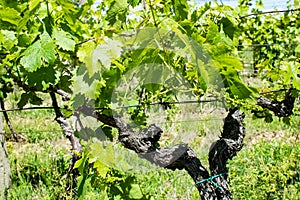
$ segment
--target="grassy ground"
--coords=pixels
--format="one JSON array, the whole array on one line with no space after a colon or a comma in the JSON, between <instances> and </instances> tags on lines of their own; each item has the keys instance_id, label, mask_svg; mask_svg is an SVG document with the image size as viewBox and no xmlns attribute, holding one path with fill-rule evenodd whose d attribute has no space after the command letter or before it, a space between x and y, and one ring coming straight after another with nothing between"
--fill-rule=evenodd
<instances>
[{"instance_id":1,"label":"grassy ground","mask_svg":"<svg viewBox=\"0 0 300 200\"><path fill-rule=\"evenodd\" d=\"M26 140L17 143L13 141L9 134L9 129L5 127L6 134L8 141L7 143L12 170L12 187L9 191L9 199L75 199L64 191L68 181L62 177L66 174L70 157L70 146L68 141L64 137L59 127L54 120L54 114L52 110L39 110L37 111L31 111L15 112L9 113L12 123L16 131L21 133L25 136ZM189 143L199 156L204 165L208 167L207 157L208 151L211 143L218 138L222 129L222 118L227 115L223 109L207 108L195 105L190 105L180 110L178 114L174 115L167 121L154 115L150 118L149 123L156 123L162 127L164 131L162 139L161 146L168 146L179 143ZM115 147L116 157L124 158L130 165L129 170L125 173L135 175L137 182L143 192L148 194L154 199L199 199L199 196L192 180L185 171L173 171L162 169L152 165L146 161L141 159L131 151L125 150L116 142ZM255 155L246 153L257 147L256 144L260 144L259 149L265 148L263 144L268 144L275 141L277 145L284 145L291 146L299 144L299 131L300 121L299 117L294 116L291 121L291 125L285 125L282 121L275 119L273 123L268 124L261 120L252 120L249 116L245 119L247 134L245 141L245 145L238 159L244 160L245 155L251 157L254 161ZM233 170L239 167L239 162L233 162L232 166ZM297 189L294 188L289 191L296 193ZM237 193L242 192L234 188L232 189ZM124 168L120 163L119 169ZM237 181L236 184L243 184ZM161 115L161 113L156 113L156 115Z\"/></svg>"}]
</instances>

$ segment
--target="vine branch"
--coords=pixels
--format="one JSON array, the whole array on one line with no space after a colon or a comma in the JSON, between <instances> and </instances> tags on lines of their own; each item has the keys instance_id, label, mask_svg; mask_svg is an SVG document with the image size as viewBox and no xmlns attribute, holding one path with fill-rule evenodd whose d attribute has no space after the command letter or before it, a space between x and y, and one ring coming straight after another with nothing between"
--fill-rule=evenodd
<instances>
[{"instance_id":1,"label":"vine branch","mask_svg":"<svg viewBox=\"0 0 300 200\"><path fill-rule=\"evenodd\" d=\"M12 77L14 82L18 84L17 85L21 88L23 88L26 92L31 91L35 91L37 90L36 87L31 87L23 82L23 81L12 72L11 68L7 67L6 70L8 74Z\"/></svg>"},{"instance_id":2,"label":"vine branch","mask_svg":"<svg viewBox=\"0 0 300 200\"><path fill-rule=\"evenodd\" d=\"M17 135L17 134L14 129L11 123L7 113L5 109L5 106L4 102L2 98L0 98L0 102L2 111L4 116L4 118L8 126L15 141L17 142L19 141Z\"/></svg>"},{"instance_id":3,"label":"vine branch","mask_svg":"<svg viewBox=\"0 0 300 200\"><path fill-rule=\"evenodd\" d=\"M50 92L52 103L56 116L56 118L55 119L62 129L66 137L67 138L68 138L71 144L72 148L72 157L70 161L69 168L66 177L69 177L73 170L74 165L76 161L80 158L80 154L82 153L82 147L78 139L78 138L75 137L74 132L74 131L71 126L67 119L64 117L59 108L55 93L54 92Z\"/></svg>"},{"instance_id":4,"label":"vine branch","mask_svg":"<svg viewBox=\"0 0 300 200\"><path fill-rule=\"evenodd\" d=\"M143 130L139 133L137 133L130 128L130 126L123 121L119 115L111 117L98 112L96 114L97 119L107 125L117 128L119 132L118 141L126 148L135 151L139 156L161 167L173 170L180 169L178 170L185 169L195 182L196 183L202 183L196 185L202 200L211 199L215 200L224 199L232 199L231 193L229 191L229 185L227 181L227 175L228 170L226 166L227 161L236 155L237 152L240 151L243 145L243 139L245 135L245 130L243 122L245 115L237 109L231 109L225 119L223 131L219 140L212 144L209 154L209 159L211 175L214 176L214 181L202 181L205 180L209 180L210 175L208 171L201 163L195 152L186 144L179 144L171 147L160 149L156 145L160 138L163 131L161 128L154 124ZM87 115L94 115L93 111L90 109L83 109ZM226 174L222 176L216 174Z\"/></svg>"},{"instance_id":5,"label":"vine branch","mask_svg":"<svg viewBox=\"0 0 300 200\"><path fill-rule=\"evenodd\" d=\"M270 109L268 110L273 111L274 114L279 117L287 117L293 114L293 110L295 101L296 99L292 93L292 89L288 89L290 90L286 93L285 99L281 101L273 100L269 99L265 97L261 97L257 99L257 104L263 108Z\"/></svg>"}]
</instances>

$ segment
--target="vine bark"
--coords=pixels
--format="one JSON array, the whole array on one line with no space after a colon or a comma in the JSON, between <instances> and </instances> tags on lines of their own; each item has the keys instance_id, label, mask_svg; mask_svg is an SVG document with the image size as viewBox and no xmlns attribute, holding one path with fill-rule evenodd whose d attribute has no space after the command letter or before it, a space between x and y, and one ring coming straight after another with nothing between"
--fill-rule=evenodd
<instances>
[{"instance_id":1,"label":"vine bark","mask_svg":"<svg viewBox=\"0 0 300 200\"><path fill-rule=\"evenodd\" d=\"M295 101L296 99L292 92L294 90L292 89L291 89L286 93L285 98L285 99L281 101L273 100L269 99L265 97L261 97L257 99L257 104L263 108L270 109L268 110L273 111L274 114L279 117L287 117L293 114L293 110Z\"/></svg>"},{"instance_id":2,"label":"vine bark","mask_svg":"<svg viewBox=\"0 0 300 200\"><path fill-rule=\"evenodd\" d=\"M137 133L130 128L130 126L123 121L120 116L110 117L100 113L96 113L97 119L107 125L117 128L119 132L118 140L126 148L134 151L141 157L161 167L173 170L179 169L180 170L185 169L194 180L202 200L206 200L211 199L215 200L226 199L232 199L232 196L229 190L229 185L227 179L228 168L226 166L228 159L232 159L236 154L236 153L242 149L245 132L243 121L245 115L237 109L231 109L225 119L224 124L223 131L219 139L211 145L209 153L210 175L206 168L202 165L195 152L186 144L180 144L170 147L162 149L157 148L157 144L163 132L161 128L153 124L139 133ZM86 112L87 115L94 115L90 112ZM90 109L81 109L87 111Z\"/></svg>"},{"instance_id":3,"label":"vine bark","mask_svg":"<svg viewBox=\"0 0 300 200\"><path fill-rule=\"evenodd\" d=\"M78 138L75 136L74 131L69 122L63 115L61 111L57 101L56 96L54 92L50 92L50 94L52 102L56 116L55 120L60 126L64 133L66 137L70 142L72 147L71 149L72 153L72 157L70 161L68 171L66 175L67 178L69 178L74 169L73 170L76 161L79 159L82 152L82 147L80 143ZM67 189L68 191L72 185L70 183ZM75 178L74 180L73 178L73 182L76 182Z\"/></svg>"}]
</instances>

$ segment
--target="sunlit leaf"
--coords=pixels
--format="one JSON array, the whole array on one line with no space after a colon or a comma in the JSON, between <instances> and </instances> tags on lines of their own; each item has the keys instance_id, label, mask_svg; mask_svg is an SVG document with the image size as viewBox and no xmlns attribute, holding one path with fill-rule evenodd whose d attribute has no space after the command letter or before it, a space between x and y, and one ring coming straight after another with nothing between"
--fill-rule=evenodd
<instances>
[{"instance_id":1,"label":"sunlit leaf","mask_svg":"<svg viewBox=\"0 0 300 200\"><path fill-rule=\"evenodd\" d=\"M95 159L102 163L104 165L109 167L114 165L113 164L115 163L114 154L114 150L112 144L110 144L104 147L102 143L98 142L96 142L92 144L90 148L90 159L93 160Z\"/></svg>"},{"instance_id":2,"label":"sunlit leaf","mask_svg":"<svg viewBox=\"0 0 300 200\"><path fill-rule=\"evenodd\" d=\"M108 38L106 38L105 43L98 45L93 54L93 56L94 62L99 61L104 67L108 67L111 64L112 60L117 58L121 55L122 49L122 43L117 40L113 40Z\"/></svg>"},{"instance_id":3,"label":"sunlit leaf","mask_svg":"<svg viewBox=\"0 0 300 200\"><path fill-rule=\"evenodd\" d=\"M1 34L3 38L1 41L0 39L0 41L5 49L7 50L11 50L12 47L16 44L17 44L18 41L16 37L15 32L6 30L1 30Z\"/></svg>"},{"instance_id":4,"label":"sunlit leaf","mask_svg":"<svg viewBox=\"0 0 300 200\"><path fill-rule=\"evenodd\" d=\"M242 64L238 58L233 56L226 55L222 55L222 56L215 57L214 60L218 62L218 64L221 68L225 66L231 67L237 70L239 70L243 71L244 69Z\"/></svg>"},{"instance_id":5,"label":"sunlit leaf","mask_svg":"<svg viewBox=\"0 0 300 200\"><path fill-rule=\"evenodd\" d=\"M25 68L27 71L31 72L35 71L43 65L43 63L52 64L55 60L55 53L56 55L55 49L55 45L50 37L47 32L44 32L40 37L40 39L26 49L20 62Z\"/></svg>"},{"instance_id":6,"label":"sunlit leaf","mask_svg":"<svg viewBox=\"0 0 300 200\"><path fill-rule=\"evenodd\" d=\"M86 68L88 71L89 77L91 77L94 73L98 71L98 67L96 62L95 65L94 65L92 57L95 47L96 49L96 44L92 41L90 41L83 44L78 48L77 55L80 61L84 63Z\"/></svg>"},{"instance_id":7,"label":"sunlit leaf","mask_svg":"<svg viewBox=\"0 0 300 200\"><path fill-rule=\"evenodd\" d=\"M29 4L29 11L31 11L36 8L36 7L40 5L41 1L42 0L30 0L28 4Z\"/></svg>"},{"instance_id":8,"label":"sunlit leaf","mask_svg":"<svg viewBox=\"0 0 300 200\"><path fill-rule=\"evenodd\" d=\"M53 37L55 38L55 42L61 49L69 51L74 51L74 50L76 43L66 32L62 30L58 30L56 27L53 31Z\"/></svg>"},{"instance_id":9,"label":"sunlit leaf","mask_svg":"<svg viewBox=\"0 0 300 200\"><path fill-rule=\"evenodd\" d=\"M11 23L11 24L18 25L19 20L21 20L21 19L20 15L18 11L12 8L7 7L3 7L1 8L0 9L0 20Z\"/></svg>"},{"instance_id":10,"label":"sunlit leaf","mask_svg":"<svg viewBox=\"0 0 300 200\"><path fill-rule=\"evenodd\" d=\"M98 142L94 142L90 147L90 152L89 157L90 157L89 161L90 163L94 163L93 165L97 170L99 174L103 177L105 177L110 168L114 167L115 160L114 157L114 150L112 144L110 144L105 147L104 147L102 143Z\"/></svg>"}]
</instances>

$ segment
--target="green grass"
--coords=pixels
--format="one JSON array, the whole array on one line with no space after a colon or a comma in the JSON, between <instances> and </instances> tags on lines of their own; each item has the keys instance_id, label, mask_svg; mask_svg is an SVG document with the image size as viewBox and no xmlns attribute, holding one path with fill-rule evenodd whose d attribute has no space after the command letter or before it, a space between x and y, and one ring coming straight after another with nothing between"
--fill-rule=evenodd
<instances>
[{"instance_id":1,"label":"green grass","mask_svg":"<svg viewBox=\"0 0 300 200\"><path fill-rule=\"evenodd\" d=\"M33 199L62 199L67 197L65 189L67 181L62 178L66 174L70 157L67 147L68 145L65 140L57 141L54 140L50 142L44 142L32 144L30 143L24 144L20 144L13 142L7 142L8 151L9 155L12 173L11 176L12 182L12 186L9 191L8 196L9 199L16 199L20 200Z\"/></svg>"},{"instance_id":2,"label":"green grass","mask_svg":"<svg viewBox=\"0 0 300 200\"><path fill-rule=\"evenodd\" d=\"M63 138L64 136L59 126L54 119L55 119L55 115L53 110L28 110L24 111L20 111L8 112L9 118L14 129L18 133L24 135L28 143L35 143L43 140L47 141L48 140L55 140ZM7 139L13 140L13 138L8 127L4 121L3 123L5 124L4 129L7 134L6 135Z\"/></svg>"},{"instance_id":3,"label":"green grass","mask_svg":"<svg viewBox=\"0 0 300 200\"><path fill-rule=\"evenodd\" d=\"M252 149L245 150L238 154L230 163L230 174L231 190L233 193L235 199L286 199L294 200L299 198L300 194L300 173L299 175L300 167L300 157L299 153L300 149L300 143L294 143L294 145L288 144L283 140L278 141L261 141L255 144Z\"/></svg>"},{"instance_id":4,"label":"green grass","mask_svg":"<svg viewBox=\"0 0 300 200\"><path fill-rule=\"evenodd\" d=\"M67 139L66 140L59 126L54 120L55 116L52 110L28 110L24 111L20 111L8 112L9 118L14 129L20 137L22 135L20 142L16 143L13 138L8 127L4 121L4 130L6 133L6 137L9 156L11 167L11 173L12 185L8 194L8 199L26 200L29 199L72 199L65 191L67 183L63 178L67 171L70 158L70 145Z\"/></svg>"}]
</instances>

